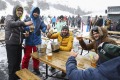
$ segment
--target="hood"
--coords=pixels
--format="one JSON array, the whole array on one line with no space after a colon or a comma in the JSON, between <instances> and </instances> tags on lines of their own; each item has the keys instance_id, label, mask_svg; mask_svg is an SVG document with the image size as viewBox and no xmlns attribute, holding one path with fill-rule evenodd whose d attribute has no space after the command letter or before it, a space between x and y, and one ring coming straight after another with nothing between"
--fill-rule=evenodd
<instances>
[{"instance_id":1,"label":"hood","mask_svg":"<svg viewBox=\"0 0 120 80\"><path fill-rule=\"evenodd\" d=\"M98 51L99 55L102 59L102 62L107 61L113 58L120 56L120 46L119 46L112 44L111 44L107 42L105 42L101 43L98 47Z\"/></svg>"},{"instance_id":2,"label":"hood","mask_svg":"<svg viewBox=\"0 0 120 80\"><path fill-rule=\"evenodd\" d=\"M13 15L16 21L17 20L21 18L17 17L16 12L17 9L21 7L22 9L24 8L20 5L16 5L13 9Z\"/></svg>"},{"instance_id":3,"label":"hood","mask_svg":"<svg viewBox=\"0 0 120 80\"><path fill-rule=\"evenodd\" d=\"M30 12L30 16L34 21L35 17L33 15L34 10L37 10L40 16L40 9L37 7L33 7ZM39 17L39 16L38 15L38 17Z\"/></svg>"},{"instance_id":4,"label":"hood","mask_svg":"<svg viewBox=\"0 0 120 80\"><path fill-rule=\"evenodd\" d=\"M106 28L100 27L98 27L98 31L100 35L101 38L103 39L107 37L108 37L108 33ZM90 32L90 37L94 40L95 40L92 33L92 28Z\"/></svg>"}]
</instances>

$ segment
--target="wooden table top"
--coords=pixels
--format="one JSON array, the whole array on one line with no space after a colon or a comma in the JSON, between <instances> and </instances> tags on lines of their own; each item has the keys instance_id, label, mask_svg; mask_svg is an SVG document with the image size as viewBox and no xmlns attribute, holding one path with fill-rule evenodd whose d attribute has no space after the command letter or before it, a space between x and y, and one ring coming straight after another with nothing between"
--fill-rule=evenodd
<instances>
[{"instance_id":1,"label":"wooden table top","mask_svg":"<svg viewBox=\"0 0 120 80\"><path fill-rule=\"evenodd\" d=\"M52 61L48 61L46 57L48 57L46 55L44 56L38 57L38 56L37 52L32 53L31 56L46 64L50 66L55 68L64 72L66 72L66 62L70 55L70 52L60 51L61 52L54 53L53 52ZM77 62L78 66L77 64L78 69L84 69L89 67L93 67L91 65L91 61L88 59L84 57L79 55L79 56L76 57Z\"/></svg>"},{"instance_id":2,"label":"wooden table top","mask_svg":"<svg viewBox=\"0 0 120 80\"><path fill-rule=\"evenodd\" d=\"M116 31L108 31L109 34L120 34L120 32Z\"/></svg>"}]
</instances>

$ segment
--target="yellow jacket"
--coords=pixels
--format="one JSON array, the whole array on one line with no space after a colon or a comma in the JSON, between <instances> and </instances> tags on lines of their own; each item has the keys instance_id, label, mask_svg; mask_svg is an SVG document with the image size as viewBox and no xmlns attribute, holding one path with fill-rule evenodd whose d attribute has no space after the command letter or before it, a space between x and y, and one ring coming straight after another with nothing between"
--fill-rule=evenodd
<instances>
[{"instance_id":1,"label":"yellow jacket","mask_svg":"<svg viewBox=\"0 0 120 80\"><path fill-rule=\"evenodd\" d=\"M73 37L71 32L70 31L70 36L68 36L64 38L61 37L60 32L56 33L52 34L53 35L49 38L52 39L58 39L58 42L60 42L60 50L65 51L71 51L71 50L73 46Z\"/></svg>"}]
</instances>

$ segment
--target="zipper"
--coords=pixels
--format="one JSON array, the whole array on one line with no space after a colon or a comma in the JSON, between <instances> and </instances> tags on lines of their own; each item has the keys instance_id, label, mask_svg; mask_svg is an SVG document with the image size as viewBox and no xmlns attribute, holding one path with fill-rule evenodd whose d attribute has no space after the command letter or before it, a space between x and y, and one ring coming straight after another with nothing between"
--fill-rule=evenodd
<instances>
[{"instance_id":1,"label":"zipper","mask_svg":"<svg viewBox=\"0 0 120 80\"><path fill-rule=\"evenodd\" d=\"M18 44L21 44L21 31L20 34L20 43Z\"/></svg>"},{"instance_id":2,"label":"zipper","mask_svg":"<svg viewBox=\"0 0 120 80\"><path fill-rule=\"evenodd\" d=\"M10 40L13 34L12 32L9 38L9 40Z\"/></svg>"}]
</instances>

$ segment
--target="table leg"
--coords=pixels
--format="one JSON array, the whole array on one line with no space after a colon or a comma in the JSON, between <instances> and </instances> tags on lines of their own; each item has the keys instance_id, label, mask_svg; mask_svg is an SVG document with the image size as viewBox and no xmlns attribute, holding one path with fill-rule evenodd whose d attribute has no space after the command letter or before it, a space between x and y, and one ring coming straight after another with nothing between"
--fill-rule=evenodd
<instances>
[{"instance_id":1,"label":"table leg","mask_svg":"<svg viewBox=\"0 0 120 80\"><path fill-rule=\"evenodd\" d=\"M83 48L81 51L81 56L83 52Z\"/></svg>"},{"instance_id":2,"label":"table leg","mask_svg":"<svg viewBox=\"0 0 120 80\"><path fill-rule=\"evenodd\" d=\"M46 80L48 77L48 65L46 63Z\"/></svg>"}]
</instances>

